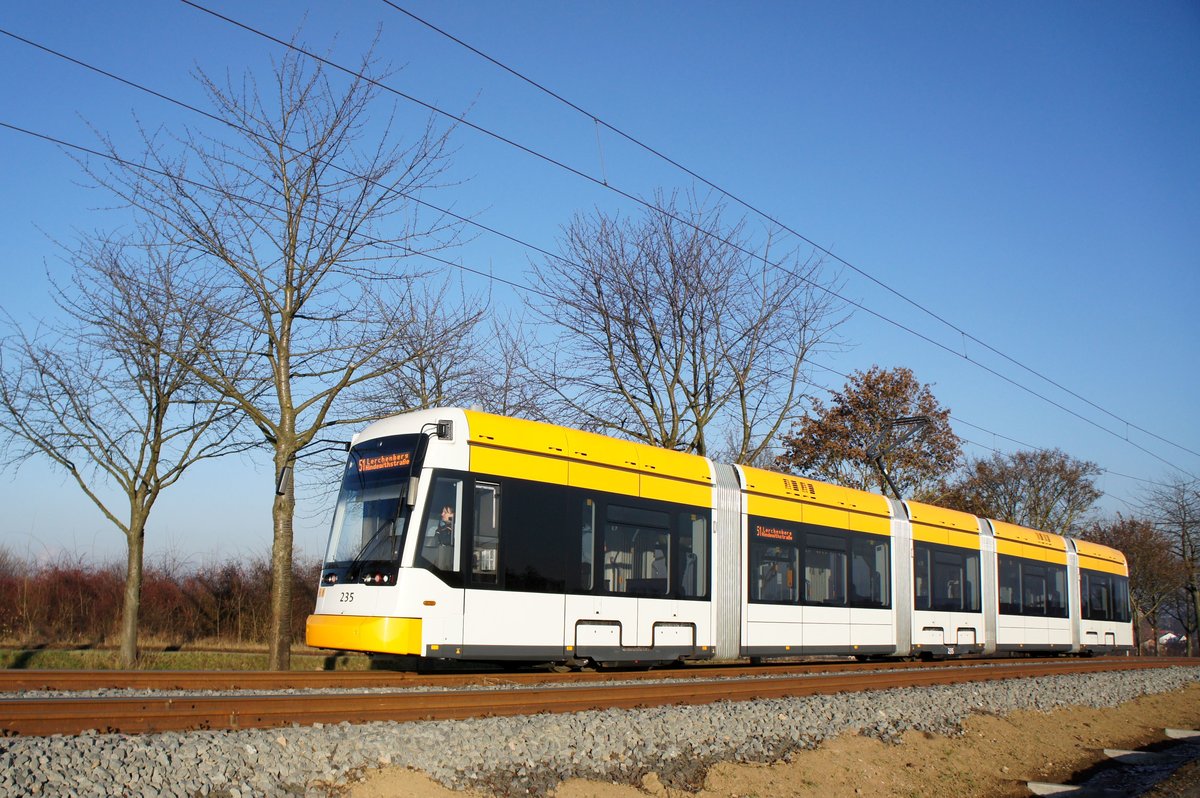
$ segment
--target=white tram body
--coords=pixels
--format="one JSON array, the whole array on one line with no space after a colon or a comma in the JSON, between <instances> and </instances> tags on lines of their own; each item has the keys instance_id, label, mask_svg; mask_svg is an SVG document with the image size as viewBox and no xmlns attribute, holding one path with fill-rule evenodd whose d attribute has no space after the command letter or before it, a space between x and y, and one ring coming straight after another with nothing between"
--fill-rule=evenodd
<instances>
[{"instance_id":1,"label":"white tram body","mask_svg":"<svg viewBox=\"0 0 1200 798\"><path fill-rule=\"evenodd\" d=\"M689 660L816 655L903 656L1014 652L1100 653L1132 649L1126 560L1114 549L915 502L900 502L874 494L546 424L445 407L410 413L374 422L353 439L307 639L312 647L449 659L649 663Z\"/></svg>"}]
</instances>

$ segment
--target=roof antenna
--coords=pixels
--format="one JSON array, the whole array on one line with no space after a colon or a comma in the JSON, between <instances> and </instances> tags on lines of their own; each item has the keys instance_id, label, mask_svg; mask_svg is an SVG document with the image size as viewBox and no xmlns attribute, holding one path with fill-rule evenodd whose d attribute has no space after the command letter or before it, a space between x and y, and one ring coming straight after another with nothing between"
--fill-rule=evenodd
<instances>
[{"instance_id":1,"label":"roof antenna","mask_svg":"<svg viewBox=\"0 0 1200 798\"><path fill-rule=\"evenodd\" d=\"M888 473L883 458L904 444L931 423L931 419L926 415L897 418L887 423L867 451L867 457L874 462L895 496L898 500L903 501L903 497ZM884 447L883 442L888 433L896 429L903 430L890 445Z\"/></svg>"}]
</instances>

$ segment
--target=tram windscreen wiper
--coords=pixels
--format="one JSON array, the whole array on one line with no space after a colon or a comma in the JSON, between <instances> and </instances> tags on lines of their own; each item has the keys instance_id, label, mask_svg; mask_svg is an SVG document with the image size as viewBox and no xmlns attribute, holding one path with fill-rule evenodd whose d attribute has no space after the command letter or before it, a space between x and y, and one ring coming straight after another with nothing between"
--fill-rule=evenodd
<instances>
[{"instance_id":1,"label":"tram windscreen wiper","mask_svg":"<svg viewBox=\"0 0 1200 798\"><path fill-rule=\"evenodd\" d=\"M352 565L369 558L366 555L372 551L376 543L381 537L385 531L395 526L396 518L394 517L383 522L364 545L357 556L353 560Z\"/></svg>"},{"instance_id":2,"label":"tram windscreen wiper","mask_svg":"<svg viewBox=\"0 0 1200 798\"><path fill-rule=\"evenodd\" d=\"M393 559L393 552L389 549L386 557L370 556L377 547L380 540L394 538L397 534L397 526L407 514L407 506L405 502L405 497L407 486L402 485L396 497L388 501L395 501L394 509L370 536L351 563L356 564L364 560ZM390 530L392 535L384 535Z\"/></svg>"}]
</instances>

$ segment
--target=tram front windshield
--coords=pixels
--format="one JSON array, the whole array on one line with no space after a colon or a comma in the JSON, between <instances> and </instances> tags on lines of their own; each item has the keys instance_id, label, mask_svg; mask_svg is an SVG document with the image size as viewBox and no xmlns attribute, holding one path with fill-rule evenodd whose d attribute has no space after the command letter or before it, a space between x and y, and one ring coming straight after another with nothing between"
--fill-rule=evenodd
<instances>
[{"instance_id":1,"label":"tram front windshield","mask_svg":"<svg viewBox=\"0 0 1200 798\"><path fill-rule=\"evenodd\" d=\"M406 496L410 477L419 466L416 462L419 435L403 435L370 440L353 447L350 452L334 516L332 530L325 560L327 564L372 561L397 561L403 546L403 537L410 511Z\"/></svg>"}]
</instances>

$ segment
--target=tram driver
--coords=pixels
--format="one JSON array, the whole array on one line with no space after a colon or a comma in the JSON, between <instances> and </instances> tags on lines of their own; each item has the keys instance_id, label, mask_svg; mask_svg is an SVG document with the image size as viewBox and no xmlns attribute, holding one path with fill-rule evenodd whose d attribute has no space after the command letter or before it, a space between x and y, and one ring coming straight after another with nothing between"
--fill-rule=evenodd
<instances>
[{"instance_id":1,"label":"tram driver","mask_svg":"<svg viewBox=\"0 0 1200 798\"><path fill-rule=\"evenodd\" d=\"M440 519L435 532L435 538L437 546L437 566L445 571L453 567L454 521L455 510L452 505L447 504L442 507Z\"/></svg>"}]
</instances>

